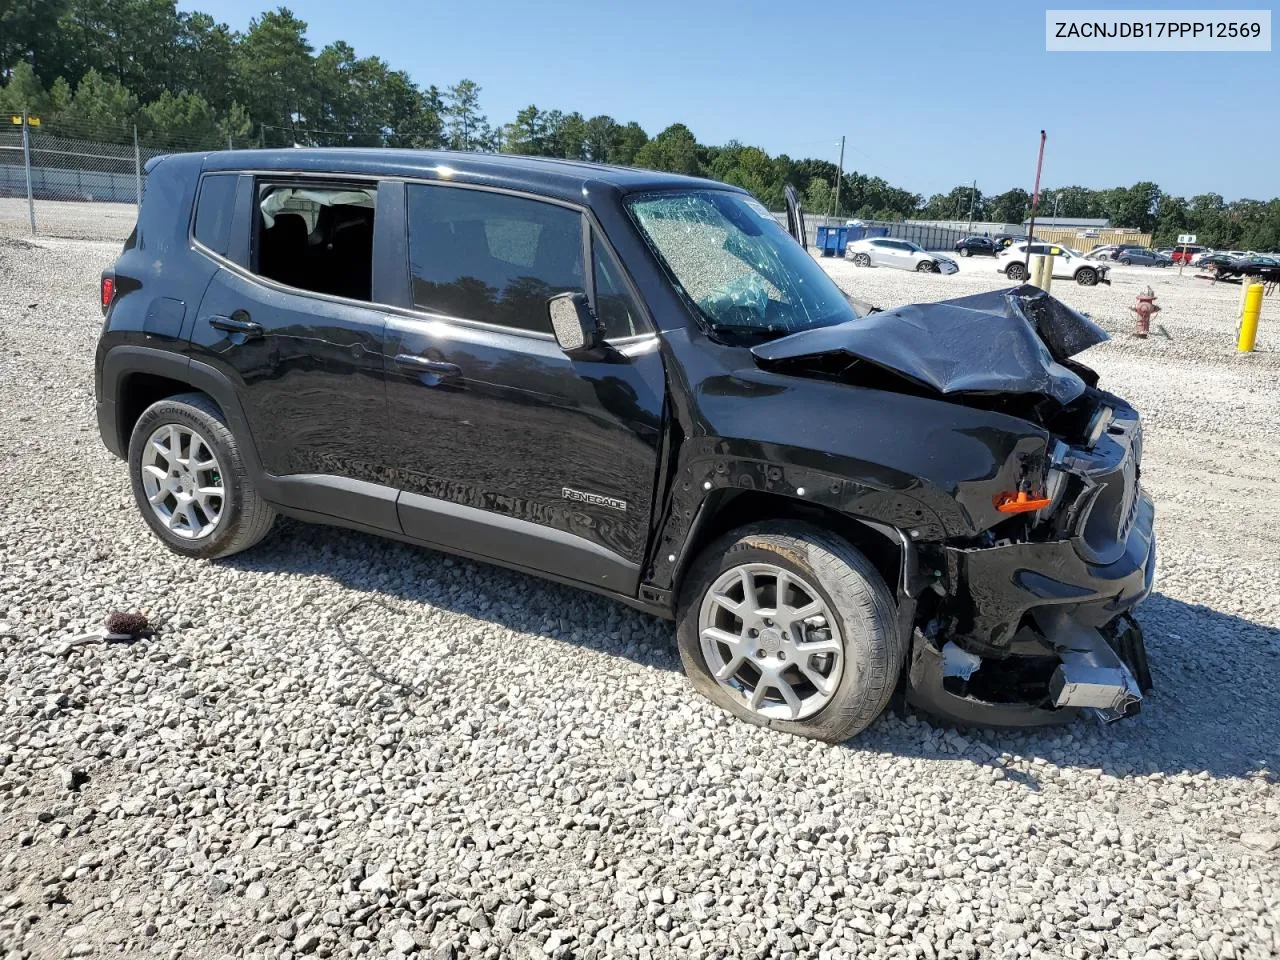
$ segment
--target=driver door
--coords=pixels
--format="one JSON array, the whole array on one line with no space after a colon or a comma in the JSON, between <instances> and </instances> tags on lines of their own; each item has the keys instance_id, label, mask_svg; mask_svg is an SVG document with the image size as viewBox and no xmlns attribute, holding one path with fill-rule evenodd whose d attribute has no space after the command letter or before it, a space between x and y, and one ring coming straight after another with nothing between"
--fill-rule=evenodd
<instances>
[{"instance_id":1,"label":"driver door","mask_svg":"<svg viewBox=\"0 0 1280 960\"><path fill-rule=\"evenodd\" d=\"M406 196L412 310L388 319L385 353L389 418L401 526L406 535L468 554L623 593L635 594L646 547L657 467L665 393L664 364L633 290L609 249L579 208L548 200L469 187L409 183ZM563 353L552 336L546 300L565 291L586 291L616 351L598 360L572 360Z\"/></svg>"},{"instance_id":2,"label":"driver door","mask_svg":"<svg viewBox=\"0 0 1280 960\"><path fill-rule=\"evenodd\" d=\"M799 193L793 186L787 185L784 190L786 206L788 232L800 243L803 248L808 249L807 230L803 209Z\"/></svg>"},{"instance_id":3,"label":"driver door","mask_svg":"<svg viewBox=\"0 0 1280 960\"><path fill-rule=\"evenodd\" d=\"M894 240L882 241L882 263L886 266L901 268L908 268L911 255L909 250L902 242Z\"/></svg>"}]
</instances>

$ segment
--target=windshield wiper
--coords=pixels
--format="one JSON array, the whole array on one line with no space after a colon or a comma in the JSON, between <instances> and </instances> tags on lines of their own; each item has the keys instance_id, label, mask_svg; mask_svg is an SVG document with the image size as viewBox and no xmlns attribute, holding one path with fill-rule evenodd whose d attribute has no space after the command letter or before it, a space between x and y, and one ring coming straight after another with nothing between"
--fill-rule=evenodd
<instances>
[{"instance_id":1,"label":"windshield wiper","mask_svg":"<svg viewBox=\"0 0 1280 960\"><path fill-rule=\"evenodd\" d=\"M781 325L775 324L744 324L722 323L709 323L710 332L721 334L729 334L741 336L751 336L768 339L786 335L793 332Z\"/></svg>"}]
</instances>

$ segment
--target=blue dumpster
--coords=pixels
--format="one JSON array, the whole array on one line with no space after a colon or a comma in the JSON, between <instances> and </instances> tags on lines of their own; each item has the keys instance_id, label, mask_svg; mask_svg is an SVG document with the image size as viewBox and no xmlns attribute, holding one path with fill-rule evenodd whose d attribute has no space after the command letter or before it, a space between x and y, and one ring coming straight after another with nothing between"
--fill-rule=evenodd
<instances>
[{"instance_id":1,"label":"blue dumpster","mask_svg":"<svg viewBox=\"0 0 1280 960\"><path fill-rule=\"evenodd\" d=\"M839 227L831 226L818 226L816 234L816 246L824 257L831 256L843 257L847 248L849 228L843 226Z\"/></svg>"}]
</instances>

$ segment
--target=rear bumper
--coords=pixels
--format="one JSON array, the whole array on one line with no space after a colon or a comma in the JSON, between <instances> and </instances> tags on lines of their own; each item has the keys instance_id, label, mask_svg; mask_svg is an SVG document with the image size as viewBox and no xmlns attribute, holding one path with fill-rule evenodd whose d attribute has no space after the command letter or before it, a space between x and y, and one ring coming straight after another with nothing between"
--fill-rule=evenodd
<instances>
[{"instance_id":1,"label":"rear bumper","mask_svg":"<svg viewBox=\"0 0 1280 960\"><path fill-rule=\"evenodd\" d=\"M99 433L104 444L109 451L117 457L123 459L127 459L127 453L119 433L115 400L99 399L96 404L96 414Z\"/></svg>"}]
</instances>

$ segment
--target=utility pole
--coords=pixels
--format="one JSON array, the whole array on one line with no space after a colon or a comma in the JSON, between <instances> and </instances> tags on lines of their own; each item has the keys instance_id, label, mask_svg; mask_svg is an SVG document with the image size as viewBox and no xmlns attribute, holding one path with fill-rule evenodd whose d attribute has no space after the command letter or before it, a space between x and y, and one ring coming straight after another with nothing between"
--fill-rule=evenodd
<instances>
[{"instance_id":1,"label":"utility pole","mask_svg":"<svg viewBox=\"0 0 1280 960\"><path fill-rule=\"evenodd\" d=\"M843 175L843 156L845 145L845 136L842 135L840 143L840 149L838 167L838 174L834 194L833 206L835 215L838 219L840 187Z\"/></svg>"},{"instance_id":2,"label":"utility pole","mask_svg":"<svg viewBox=\"0 0 1280 960\"><path fill-rule=\"evenodd\" d=\"M1040 192L1040 181L1046 137L1046 131L1040 130L1040 142L1034 186L1031 201L1031 208L1028 232L1028 245L1034 240L1034 228ZM1028 266L1030 265L1030 246L1028 246Z\"/></svg>"},{"instance_id":3,"label":"utility pole","mask_svg":"<svg viewBox=\"0 0 1280 960\"><path fill-rule=\"evenodd\" d=\"M976 196L976 177L971 188L971 200L969 214L968 234L972 234L973 226L974 207Z\"/></svg>"}]
</instances>

